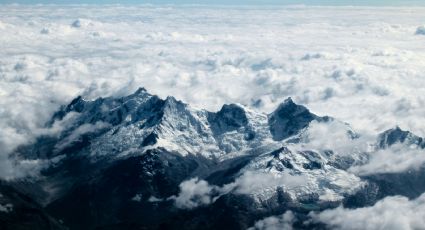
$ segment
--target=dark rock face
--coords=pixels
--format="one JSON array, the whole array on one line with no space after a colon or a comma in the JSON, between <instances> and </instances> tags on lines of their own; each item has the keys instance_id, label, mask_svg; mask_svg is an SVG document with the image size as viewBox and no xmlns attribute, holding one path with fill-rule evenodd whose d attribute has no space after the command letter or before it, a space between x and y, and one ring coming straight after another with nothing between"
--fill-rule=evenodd
<instances>
[{"instance_id":1,"label":"dark rock face","mask_svg":"<svg viewBox=\"0 0 425 230\"><path fill-rule=\"evenodd\" d=\"M269 115L269 120L270 131L272 135L274 140L279 141L283 140L289 137L298 133L302 129L306 128L312 120L323 121L325 122L331 119L328 117L320 117L312 113L305 107L294 103L290 97L281 104L279 106L274 112Z\"/></svg>"},{"instance_id":2,"label":"dark rock face","mask_svg":"<svg viewBox=\"0 0 425 230\"><path fill-rule=\"evenodd\" d=\"M157 142L158 137L156 133L152 132L154 133L149 134L143 141L141 145L142 147L146 147L147 146L156 144Z\"/></svg>"},{"instance_id":3,"label":"dark rock face","mask_svg":"<svg viewBox=\"0 0 425 230\"><path fill-rule=\"evenodd\" d=\"M6 183L0 181L0 203L5 204L4 206L8 209L0 211L0 229L9 230L19 229L22 230L45 230L62 229L68 229L58 221L54 219L51 215L32 199L18 191L14 188Z\"/></svg>"},{"instance_id":4,"label":"dark rock face","mask_svg":"<svg viewBox=\"0 0 425 230\"><path fill-rule=\"evenodd\" d=\"M220 111L216 113L209 113L208 120L210 122L213 132L217 135L227 132L233 131L245 126L248 125L248 120L244 109L234 104L224 105Z\"/></svg>"},{"instance_id":5,"label":"dark rock face","mask_svg":"<svg viewBox=\"0 0 425 230\"><path fill-rule=\"evenodd\" d=\"M398 143L400 144L415 145L421 148L425 148L425 140L421 137L419 137L415 135L408 131L401 130L398 126L396 128L390 129L386 131L379 135L378 140L378 144L380 148L386 148Z\"/></svg>"},{"instance_id":6,"label":"dark rock face","mask_svg":"<svg viewBox=\"0 0 425 230\"><path fill-rule=\"evenodd\" d=\"M386 196L400 195L405 196L411 199L415 199L423 193L425 192L425 168L421 167L420 169L416 170L410 170L405 172L397 173L390 173L371 175L366 177L367 180L376 184L379 186L379 191L378 195L382 198Z\"/></svg>"},{"instance_id":7,"label":"dark rock face","mask_svg":"<svg viewBox=\"0 0 425 230\"><path fill-rule=\"evenodd\" d=\"M163 222L177 211L172 201L159 203L149 202L149 197L166 198L179 192L178 185L203 163L196 159L184 158L177 154L168 152L164 150L152 150L139 157L133 157L115 162L110 166L98 172L92 172L90 176L74 185L72 191L47 206L47 210L72 229L93 229L104 226L142 226L152 228L157 228L159 224ZM137 196L141 197L138 199L132 199Z\"/></svg>"}]
</instances>

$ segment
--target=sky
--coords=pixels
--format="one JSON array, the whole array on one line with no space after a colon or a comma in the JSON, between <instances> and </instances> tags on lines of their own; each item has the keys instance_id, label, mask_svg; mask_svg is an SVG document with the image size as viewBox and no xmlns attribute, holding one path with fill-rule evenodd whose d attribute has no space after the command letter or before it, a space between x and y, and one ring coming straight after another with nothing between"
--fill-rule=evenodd
<instances>
[{"instance_id":1,"label":"sky","mask_svg":"<svg viewBox=\"0 0 425 230\"><path fill-rule=\"evenodd\" d=\"M425 5L425 1L421 0L350 0L213 0L215 1L209 0L120 0L122 1L114 0L0 0L0 3L4 3L9 4L9 3L32 4L113 4L117 3L122 4L187 4L218 5L291 5L295 4L316 5L349 5L394 6L400 5L404 6L419 5Z\"/></svg>"}]
</instances>

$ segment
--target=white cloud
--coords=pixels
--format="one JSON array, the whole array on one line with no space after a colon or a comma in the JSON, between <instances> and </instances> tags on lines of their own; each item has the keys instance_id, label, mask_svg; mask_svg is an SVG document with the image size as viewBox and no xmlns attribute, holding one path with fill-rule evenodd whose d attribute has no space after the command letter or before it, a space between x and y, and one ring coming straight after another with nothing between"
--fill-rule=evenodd
<instances>
[{"instance_id":1,"label":"white cloud","mask_svg":"<svg viewBox=\"0 0 425 230\"><path fill-rule=\"evenodd\" d=\"M209 185L208 181L201 180L197 178L193 178L185 181L180 184L180 193L176 196L172 196L166 199L175 201L175 205L179 208L191 209L203 205L207 205L213 203L221 196L230 193L234 193L250 195L254 193L263 191L266 189L276 191L277 187L284 187L285 189L298 187L306 184L304 176L294 176L286 174L281 175L277 175L270 173L253 172L248 171L244 173L233 182L222 186ZM152 202L162 201L162 200L152 197Z\"/></svg>"},{"instance_id":2,"label":"white cloud","mask_svg":"<svg viewBox=\"0 0 425 230\"><path fill-rule=\"evenodd\" d=\"M162 202L163 200L164 199L160 199L154 196L150 196L152 197L149 197L148 201L151 202L155 203L156 202Z\"/></svg>"},{"instance_id":3,"label":"white cloud","mask_svg":"<svg viewBox=\"0 0 425 230\"><path fill-rule=\"evenodd\" d=\"M318 114L332 116L349 123L357 130L365 129L374 132L393 127L394 123L425 137L425 123L421 121L425 114L425 89L417 86L425 84L424 71L425 50L422 36L415 36L411 33L423 22L424 8L362 8L361 17L357 7L316 7L260 9L250 8L163 7L141 6L27 6L5 5L0 8L0 120L0 159L7 159L7 155L18 145L33 140L53 112L79 94L92 98L128 94L141 86L162 97L171 95L197 107L218 110L223 103L257 104L260 111L270 111L286 97L292 96L296 102L302 103ZM0 168L9 167L7 160L1 160ZM81 26L77 28L70 26L75 22Z\"/></svg>"},{"instance_id":4,"label":"white cloud","mask_svg":"<svg viewBox=\"0 0 425 230\"><path fill-rule=\"evenodd\" d=\"M223 186L222 190L227 191L234 190L234 192L242 194L252 194L256 192L262 191L265 189L272 189L276 191L277 187L291 188L291 189L305 185L306 185L306 178L301 175L277 174L262 172L255 172L247 171L236 179L234 183Z\"/></svg>"},{"instance_id":5,"label":"white cloud","mask_svg":"<svg viewBox=\"0 0 425 230\"><path fill-rule=\"evenodd\" d=\"M67 147L74 142L80 139L81 136L85 134L97 132L97 131L110 127L111 125L107 123L98 121L94 124L84 124L73 130L71 134L70 134L60 142L56 144L55 148L56 152L62 150Z\"/></svg>"},{"instance_id":6,"label":"white cloud","mask_svg":"<svg viewBox=\"0 0 425 230\"><path fill-rule=\"evenodd\" d=\"M292 226L295 221L295 217L293 213L290 211L288 211L283 214L279 216L273 216L265 218L256 222L254 226L248 229L249 230L292 230L294 226Z\"/></svg>"},{"instance_id":7,"label":"white cloud","mask_svg":"<svg viewBox=\"0 0 425 230\"><path fill-rule=\"evenodd\" d=\"M355 153L361 153L369 151L370 147L376 140L376 136L363 132L359 135L348 125L339 121L334 120L329 122L321 122L313 121L301 136L302 140L299 146L294 146L303 149L308 149L320 151L331 150L340 154L351 155Z\"/></svg>"},{"instance_id":8,"label":"white cloud","mask_svg":"<svg viewBox=\"0 0 425 230\"><path fill-rule=\"evenodd\" d=\"M410 169L416 170L425 165L425 153L423 149L412 147L406 146L401 144L397 144L389 148L369 153L370 157L366 163L361 165L357 165L350 168L349 171L354 173L358 175L364 175L384 173L397 173L406 171Z\"/></svg>"},{"instance_id":9,"label":"white cloud","mask_svg":"<svg viewBox=\"0 0 425 230\"><path fill-rule=\"evenodd\" d=\"M185 181L180 184L180 192L177 196L173 196L167 199L174 200L176 207L185 209L189 209L204 205L210 204L212 201L212 193L215 186L210 186L207 181L201 180L197 179L199 178L192 178L192 179Z\"/></svg>"},{"instance_id":10,"label":"white cloud","mask_svg":"<svg viewBox=\"0 0 425 230\"><path fill-rule=\"evenodd\" d=\"M39 160L41 159L32 160L24 159L24 160L12 158L0 159L1 163L0 174L4 180L11 180L24 177L31 178L36 178L40 175L40 171L58 163L66 156L62 156L58 156L53 158L49 160Z\"/></svg>"},{"instance_id":11,"label":"white cloud","mask_svg":"<svg viewBox=\"0 0 425 230\"><path fill-rule=\"evenodd\" d=\"M312 213L310 214L314 221L324 223L333 229L355 230L359 229L370 230L378 229L399 230L413 230L424 229L425 223L425 194L422 194L421 196L413 200L400 196L387 197L377 202L374 206L355 209L347 209L342 207L317 213Z\"/></svg>"},{"instance_id":12,"label":"white cloud","mask_svg":"<svg viewBox=\"0 0 425 230\"><path fill-rule=\"evenodd\" d=\"M143 201L142 200L142 196L143 198L142 194L137 194L130 200L137 202Z\"/></svg>"}]
</instances>

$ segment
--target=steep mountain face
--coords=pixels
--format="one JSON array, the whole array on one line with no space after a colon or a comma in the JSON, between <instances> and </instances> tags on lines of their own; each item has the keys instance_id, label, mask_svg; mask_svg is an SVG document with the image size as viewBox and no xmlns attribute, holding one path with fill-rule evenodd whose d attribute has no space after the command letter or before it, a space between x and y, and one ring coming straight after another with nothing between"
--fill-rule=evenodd
<instances>
[{"instance_id":1,"label":"steep mountain face","mask_svg":"<svg viewBox=\"0 0 425 230\"><path fill-rule=\"evenodd\" d=\"M369 181L369 184L380 185L376 195L380 198L390 195L402 195L412 199L419 197L425 190L425 166L422 165L416 169L413 169L397 173L378 173L364 177ZM393 146L398 145L404 146L408 149L416 149L420 150L425 149L425 143L424 139L408 131L402 130L399 126L388 130L378 135L377 148L382 149L387 149ZM420 151L420 154L425 154L425 151Z\"/></svg>"},{"instance_id":2,"label":"steep mountain face","mask_svg":"<svg viewBox=\"0 0 425 230\"><path fill-rule=\"evenodd\" d=\"M295 104L289 97L272 114L264 114L236 104L225 105L217 112L195 109L172 97L162 99L141 88L131 95L120 98L100 98L90 102L78 97L55 113L46 127L58 131L50 135L40 136L34 144L20 147L13 156L20 159L36 159L47 163L39 175L29 178L1 183L21 195L9 197L6 203L0 196L0 226L9 226L14 221L27 218L30 224L41 228L100 229L246 229L265 216L281 214L288 210L293 211L299 219L294 228L327 228L307 222L309 211L322 210L339 206L360 207L373 204L379 199L388 195L399 194L414 197L425 191L422 169L406 173L395 173L360 176L350 171L350 167L368 163L369 155L363 151L325 148L320 148L314 145L311 132L314 127L332 125L338 128L329 132L340 132L343 139L356 141L359 137L347 124L326 116L322 117L315 115L303 106ZM377 149L384 149L398 143L425 148L423 139L397 127L380 134L373 146ZM32 207L36 217L26 215L27 209L10 208L9 202L13 207ZM21 202L22 196L26 196L26 203ZM408 175L408 180L400 178Z\"/></svg>"},{"instance_id":3,"label":"steep mountain face","mask_svg":"<svg viewBox=\"0 0 425 230\"><path fill-rule=\"evenodd\" d=\"M12 187L6 183L0 181L0 229L8 230L11 229L26 229L30 230L35 229L35 230L54 229L67 229L60 222L54 219L46 210L29 197L23 194Z\"/></svg>"},{"instance_id":4,"label":"steep mountain face","mask_svg":"<svg viewBox=\"0 0 425 230\"><path fill-rule=\"evenodd\" d=\"M295 104L290 97L281 104L278 107L274 112L270 114L268 120L270 127L270 131L272 135L274 140L280 141L296 134L301 130L307 127L311 121L315 120L318 121L328 121L331 119L328 117L320 117L316 115L311 113L308 109L303 106Z\"/></svg>"},{"instance_id":5,"label":"steep mountain face","mask_svg":"<svg viewBox=\"0 0 425 230\"><path fill-rule=\"evenodd\" d=\"M387 148L392 146L393 145L398 143L407 145L411 146L412 145L418 146L420 148L424 149L425 147L425 140L421 137L419 137L408 131L404 131L400 129L401 128L397 126L397 127L388 130L379 135L378 140L378 146L381 148Z\"/></svg>"}]
</instances>

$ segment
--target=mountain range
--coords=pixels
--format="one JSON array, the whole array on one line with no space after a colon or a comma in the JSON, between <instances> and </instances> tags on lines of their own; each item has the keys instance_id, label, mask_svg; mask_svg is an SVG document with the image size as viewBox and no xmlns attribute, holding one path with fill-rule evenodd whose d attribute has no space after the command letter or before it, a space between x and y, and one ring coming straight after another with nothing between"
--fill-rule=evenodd
<instances>
[{"instance_id":1,"label":"mountain range","mask_svg":"<svg viewBox=\"0 0 425 230\"><path fill-rule=\"evenodd\" d=\"M28 160L40 162L42 166L39 173L27 177L0 181L0 229L246 229L253 226L257 220L291 211L296 216L293 229L328 229L327 224L308 221L311 217L310 213L338 207L356 208L370 206L386 196L399 195L415 198L425 192L424 167L395 172L381 172L362 174L355 170L371 162L375 152L391 150L395 146L404 146L420 150L425 148L425 139L396 127L388 130L365 142L362 134L357 132L346 123L332 117L313 114L306 107L297 104L290 98L286 98L270 115L239 104L226 104L217 112L195 108L170 96L164 99L148 93L143 87L132 94L124 97L111 97L88 100L78 97L60 108L46 125L46 129L56 130L56 132L39 136L34 142L19 147L11 156L17 162ZM319 140L325 139L332 144L324 144Z\"/></svg>"}]
</instances>

